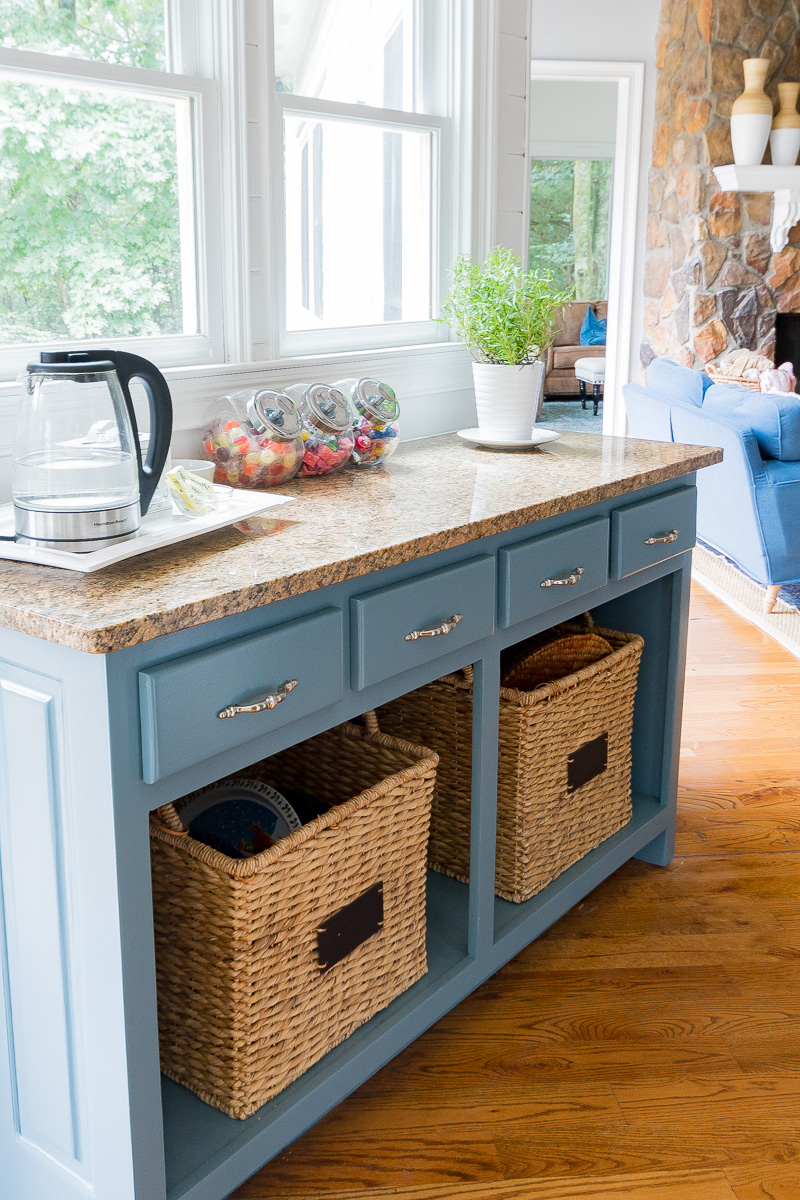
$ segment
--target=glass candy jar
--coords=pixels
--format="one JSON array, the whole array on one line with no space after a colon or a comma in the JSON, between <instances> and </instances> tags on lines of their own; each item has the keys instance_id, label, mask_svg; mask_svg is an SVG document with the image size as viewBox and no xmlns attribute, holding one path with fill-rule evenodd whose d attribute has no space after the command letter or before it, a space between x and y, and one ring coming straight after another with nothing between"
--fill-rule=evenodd
<instances>
[{"instance_id":1,"label":"glass candy jar","mask_svg":"<svg viewBox=\"0 0 800 1200\"><path fill-rule=\"evenodd\" d=\"M303 457L303 442L301 434L301 418L293 402L286 394L269 389L245 389L227 395L214 402L206 412L201 429L201 453L215 463L214 481L236 487L261 489L279 485L290 479L299 471Z\"/></svg>"},{"instance_id":2,"label":"glass candy jar","mask_svg":"<svg viewBox=\"0 0 800 1200\"><path fill-rule=\"evenodd\" d=\"M372 466L384 461L394 453L399 441L398 421L400 410L394 391L389 385L369 378L343 380L333 385L347 396L351 404L354 416L354 447L351 466Z\"/></svg>"},{"instance_id":3,"label":"glass candy jar","mask_svg":"<svg viewBox=\"0 0 800 1200\"><path fill-rule=\"evenodd\" d=\"M286 394L295 400L301 416L304 451L300 474L308 476L328 474L343 467L351 457L354 444L352 418L347 401L341 391L326 384L313 383L292 385L286 389Z\"/></svg>"}]
</instances>

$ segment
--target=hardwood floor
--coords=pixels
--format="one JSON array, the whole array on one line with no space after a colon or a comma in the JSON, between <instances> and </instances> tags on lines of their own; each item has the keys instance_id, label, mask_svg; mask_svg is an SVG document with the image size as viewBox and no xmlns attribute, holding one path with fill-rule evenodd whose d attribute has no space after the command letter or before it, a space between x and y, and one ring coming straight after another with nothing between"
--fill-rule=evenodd
<instances>
[{"instance_id":1,"label":"hardwood floor","mask_svg":"<svg viewBox=\"0 0 800 1200\"><path fill-rule=\"evenodd\" d=\"M402 1200L800 1200L800 661L697 588L691 610L677 855L668 870L630 862L331 1114L234 1194L240 1200L352 1200L365 1194Z\"/></svg>"}]
</instances>

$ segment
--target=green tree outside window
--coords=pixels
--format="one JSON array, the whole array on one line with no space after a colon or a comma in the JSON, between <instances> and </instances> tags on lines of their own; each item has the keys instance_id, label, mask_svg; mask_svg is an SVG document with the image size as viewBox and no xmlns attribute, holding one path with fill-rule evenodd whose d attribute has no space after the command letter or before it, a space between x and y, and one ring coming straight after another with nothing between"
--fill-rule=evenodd
<instances>
[{"instance_id":1,"label":"green tree outside window","mask_svg":"<svg viewBox=\"0 0 800 1200\"><path fill-rule=\"evenodd\" d=\"M555 286L565 290L574 286L576 300L595 301L606 298L612 165L609 160L572 160L538 159L531 163L531 201L529 251L529 267L552 272Z\"/></svg>"},{"instance_id":2,"label":"green tree outside window","mask_svg":"<svg viewBox=\"0 0 800 1200\"><path fill-rule=\"evenodd\" d=\"M0 341L5 344L49 340L183 333L182 317L175 102L74 85L61 87L5 80L0 76ZM165 66L164 5L159 0L0 0L0 39L7 46L160 70Z\"/></svg>"}]
</instances>

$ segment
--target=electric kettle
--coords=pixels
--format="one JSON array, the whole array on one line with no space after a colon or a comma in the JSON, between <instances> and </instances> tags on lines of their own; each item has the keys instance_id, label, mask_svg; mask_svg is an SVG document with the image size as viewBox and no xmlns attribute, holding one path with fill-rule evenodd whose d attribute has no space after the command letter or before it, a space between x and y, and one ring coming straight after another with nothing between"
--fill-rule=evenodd
<instances>
[{"instance_id":1,"label":"electric kettle","mask_svg":"<svg viewBox=\"0 0 800 1200\"><path fill-rule=\"evenodd\" d=\"M12 493L17 541L76 552L90 552L135 536L156 488L169 451L172 428L172 405L167 383L160 371L148 360L126 352L107 350L42 352L38 363L28 364L18 416L12 461ZM146 392L150 415L150 434L146 462L142 462L140 442L129 386L132 379L140 380Z\"/></svg>"}]
</instances>

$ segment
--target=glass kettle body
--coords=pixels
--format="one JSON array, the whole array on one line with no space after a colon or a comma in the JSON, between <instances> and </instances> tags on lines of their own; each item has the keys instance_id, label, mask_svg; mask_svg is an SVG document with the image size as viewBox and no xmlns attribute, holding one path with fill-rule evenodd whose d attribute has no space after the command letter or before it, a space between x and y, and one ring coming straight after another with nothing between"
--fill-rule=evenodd
<instances>
[{"instance_id":1,"label":"glass kettle body","mask_svg":"<svg viewBox=\"0 0 800 1200\"><path fill-rule=\"evenodd\" d=\"M151 499L168 454L172 428L172 405L166 381L154 365L142 358L121 351L42 352L40 363L30 363L24 380L12 460L12 491L17 539L27 543L79 552L96 550L136 535ZM139 436L128 383L136 377L144 386L150 409L150 436L146 463L142 463Z\"/></svg>"}]
</instances>

